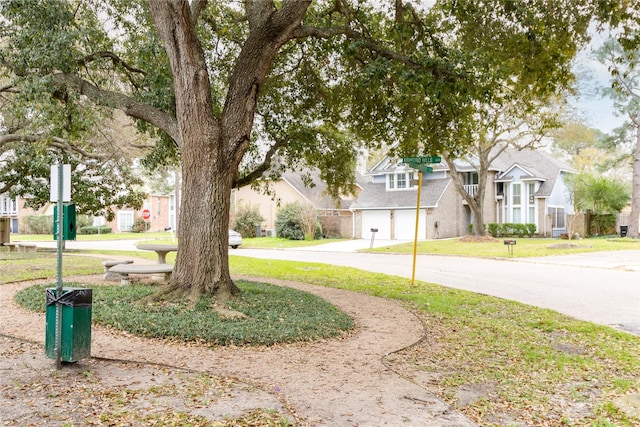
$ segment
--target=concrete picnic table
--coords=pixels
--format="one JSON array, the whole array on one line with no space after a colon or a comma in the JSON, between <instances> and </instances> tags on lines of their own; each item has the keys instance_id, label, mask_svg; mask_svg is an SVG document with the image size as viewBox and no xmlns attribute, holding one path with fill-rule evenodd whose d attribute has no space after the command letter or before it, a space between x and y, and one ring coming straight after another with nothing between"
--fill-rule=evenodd
<instances>
[{"instance_id":1,"label":"concrete picnic table","mask_svg":"<svg viewBox=\"0 0 640 427\"><path fill-rule=\"evenodd\" d=\"M155 251L158 255L158 264L166 264L166 257L167 253L179 250L178 249L178 246L170 244L160 244L147 243L143 244L139 244L135 246L141 250Z\"/></svg>"}]
</instances>

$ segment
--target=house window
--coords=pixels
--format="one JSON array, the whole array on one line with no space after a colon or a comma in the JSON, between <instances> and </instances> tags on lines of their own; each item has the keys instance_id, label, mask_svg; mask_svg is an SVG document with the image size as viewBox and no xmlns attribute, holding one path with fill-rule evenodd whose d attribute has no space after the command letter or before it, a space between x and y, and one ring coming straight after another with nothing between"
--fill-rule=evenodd
<instances>
[{"instance_id":1,"label":"house window","mask_svg":"<svg viewBox=\"0 0 640 427\"><path fill-rule=\"evenodd\" d=\"M478 173L476 172L463 173L464 185L477 185L478 183Z\"/></svg>"},{"instance_id":2,"label":"house window","mask_svg":"<svg viewBox=\"0 0 640 427\"><path fill-rule=\"evenodd\" d=\"M521 223L522 221L521 208L522 200L521 193L521 183L514 183L512 186L512 221L510 222L517 223Z\"/></svg>"},{"instance_id":3,"label":"house window","mask_svg":"<svg viewBox=\"0 0 640 427\"><path fill-rule=\"evenodd\" d=\"M404 174L397 174L397 188L399 189L408 187L407 186L406 175Z\"/></svg>"},{"instance_id":4,"label":"house window","mask_svg":"<svg viewBox=\"0 0 640 427\"><path fill-rule=\"evenodd\" d=\"M521 184L517 183L519 184L513 184L513 196L512 194L513 200L513 206L520 206L521 204Z\"/></svg>"},{"instance_id":5,"label":"house window","mask_svg":"<svg viewBox=\"0 0 640 427\"><path fill-rule=\"evenodd\" d=\"M387 190L403 190L413 188L414 186L412 182L414 178L414 171L404 172L395 173L387 175Z\"/></svg>"},{"instance_id":6,"label":"house window","mask_svg":"<svg viewBox=\"0 0 640 427\"><path fill-rule=\"evenodd\" d=\"M134 211L118 211L118 229L121 231L131 231L133 227L134 221Z\"/></svg>"},{"instance_id":7,"label":"house window","mask_svg":"<svg viewBox=\"0 0 640 427\"><path fill-rule=\"evenodd\" d=\"M466 192L473 197L475 196L478 190L478 172L468 172L463 174L463 186Z\"/></svg>"},{"instance_id":8,"label":"house window","mask_svg":"<svg viewBox=\"0 0 640 427\"><path fill-rule=\"evenodd\" d=\"M549 215L551 216L552 226L553 229L566 229L566 218L565 211L564 207L549 207Z\"/></svg>"},{"instance_id":9,"label":"house window","mask_svg":"<svg viewBox=\"0 0 640 427\"><path fill-rule=\"evenodd\" d=\"M528 222L531 223L536 223L535 212L535 196L534 198L535 190L535 183L529 183L528 186Z\"/></svg>"}]
</instances>

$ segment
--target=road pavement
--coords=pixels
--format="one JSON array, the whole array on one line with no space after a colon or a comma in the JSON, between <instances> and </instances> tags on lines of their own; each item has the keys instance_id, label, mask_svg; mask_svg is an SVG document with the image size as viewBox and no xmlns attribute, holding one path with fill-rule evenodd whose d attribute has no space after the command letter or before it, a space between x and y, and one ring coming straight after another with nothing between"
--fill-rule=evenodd
<instances>
[{"instance_id":1,"label":"road pavement","mask_svg":"<svg viewBox=\"0 0 640 427\"><path fill-rule=\"evenodd\" d=\"M536 258L506 258L492 259L468 257L428 255L417 255L415 278L419 280L516 301L535 306L554 310L575 318L617 328L640 335L640 251L600 252ZM304 248L268 250L241 248L229 251L231 255L321 263L352 267L369 271L411 278L413 262L413 255L358 253L358 249L399 244L399 241L357 239ZM101 242L67 241L66 249L93 249L136 250L135 241L107 241ZM38 242L38 247L55 247L55 242Z\"/></svg>"},{"instance_id":2,"label":"road pavement","mask_svg":"<svg viewBox=\"0 0 640 427\"><path fill-rule=\"evenodd\" d=\"M610 326L640 335L640 251L618 251L577 254L573 255L521 259L517 258L492 259L451 256L417 255L415 279L521 302L538 307L551 309L578 319ZM413 255L357 253L354 249L368 247L369 241L356 241L302 249L269 250L241 249L231 254L252 257L324 263L358 268L364 270L411 278L413 262Z\"/></svg>"}]
</instances>

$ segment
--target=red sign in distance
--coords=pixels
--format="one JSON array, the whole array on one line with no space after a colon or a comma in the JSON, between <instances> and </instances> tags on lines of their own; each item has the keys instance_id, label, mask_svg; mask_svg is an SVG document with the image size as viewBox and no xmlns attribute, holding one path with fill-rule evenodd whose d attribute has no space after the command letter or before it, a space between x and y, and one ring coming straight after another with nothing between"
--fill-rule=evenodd
<instances>
[{"instance_id":1,"label":"red sign in distance","mask_svg":"<svg viewBox=\"0 0 640 427\"><path fill-rule=\"evenodd\" d=\"M148 209L144 209L142 212L142 218L146 221L148 221L150 219L151 215L150 210Z\"/></svg>"}]
</instances>

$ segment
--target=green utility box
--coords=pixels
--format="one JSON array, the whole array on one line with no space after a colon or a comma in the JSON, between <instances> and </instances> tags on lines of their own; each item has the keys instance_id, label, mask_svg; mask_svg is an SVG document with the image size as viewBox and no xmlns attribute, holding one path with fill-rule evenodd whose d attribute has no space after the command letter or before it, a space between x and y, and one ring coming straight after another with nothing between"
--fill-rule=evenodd
<instances>
[{"instance_id":1,"label":"green utility box","mask_svg":"<svg viewBox=\"0 0 640 427\"><path fill-rule=\"evenodd\" d=\"M46 324L45 353L48 358L57 359L56 348L56 306L59 301L62 312L61 351L61 360L65 362L75 362L86 357L90 357L91 343L92 290L85 288L62 288L62 298L57 298L57 288L46 288Z\"/></svg>"},{"instance_id":2,"label":"green utility box","mask_svg":"<svg viewBox=\"0 0 640 427\"><path fill-rule=\"evenodd\" d=\"M62 234L63 240L76 240L76 211L75 204L71 203L66 203L68 204L63 204L63 222L62 226L63 232ZM58 212L58 206L54 204L53 230L54 240L57 240Z\"/></svg>"}]
</instances>

